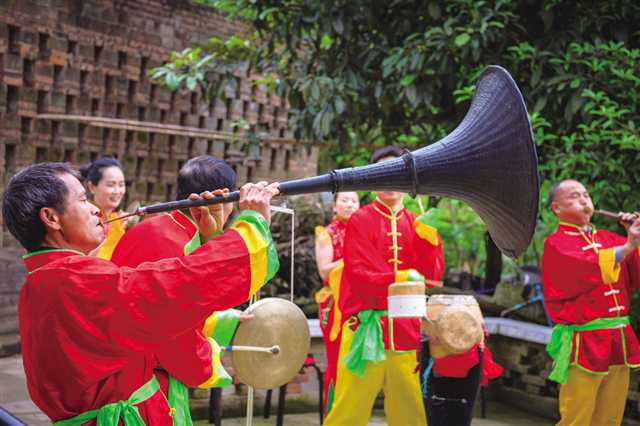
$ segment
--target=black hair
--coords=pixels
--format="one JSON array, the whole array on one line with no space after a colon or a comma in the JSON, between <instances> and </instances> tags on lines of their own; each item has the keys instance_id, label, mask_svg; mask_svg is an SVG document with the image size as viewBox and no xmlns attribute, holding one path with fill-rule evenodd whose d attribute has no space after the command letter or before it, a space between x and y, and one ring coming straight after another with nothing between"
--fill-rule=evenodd
<instances>
[{"instance_id":1,"label":"black hair","mask_svg":"<svg viewBox=\"0 0 640 426\"><path fill-rule=\"evenodd\" d=\"M77 172L67 163L56 163L46 162L37 164L24 168L11 178L3 196L2 205L3 220L10 232L28 252L39 249L46 234L46 229L39 216L41 209L47 207L53 208L61 214L64 214L66 200L69 190L60 176L67 173L79 178Z\"/></svg>"},{"instance_id":2,"label":"black hair","mask_svg":"<svg viewBox=\"0 0 640 426\"><path fill-rule=\"evenodd\" d=\"M377 163L381 159L387 157L399 157L406 153L408 150L393 145L388 146L384 147L378 149L372 154L370 163Z\"/></svg>"},{"instance_id":3,"label":"black hair","mask_svg":"<svg viewBox=\"0 0 640 426\"><path fill-rule=\"evenodd\" d=\"M557 194L559 187L562 182L558 182L551 186L549 190L546 204L548 208L550 208L553 201L555 201L555 198Z\"/></svg>"},{"instance_id":4,"label":"black hair","mask_svg":"<svg viewBox=\"0 0 640 426\"><path fill-rule=\"evenodd\" d=\"M213 156L203 155L191 159L182 167L178 175L176 200L186 199L192 193L200 194L205 191L227 188L231 191L236 190L236 172L223 160Z\"/></svg>"},{"instance_id":5,"label":"black hair","mask_svg":"<svg viewBox=\"0 0 640 426\"><path fill-rule=\"evenodd\" d=\"M103 157L82 167L80 170L81 175L84 180L90 182L94 185L97 185L103 177L103 169L111 167L118 167L121 171L122 169L121 163L116 159L112 157Z\"/></svg>"}]
</instances>

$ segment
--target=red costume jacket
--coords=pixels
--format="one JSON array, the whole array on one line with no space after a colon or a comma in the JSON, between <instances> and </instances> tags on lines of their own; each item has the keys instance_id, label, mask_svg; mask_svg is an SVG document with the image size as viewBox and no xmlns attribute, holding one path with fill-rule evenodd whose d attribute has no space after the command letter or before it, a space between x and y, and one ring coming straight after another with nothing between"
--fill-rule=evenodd
<instances>
[{"instance_id":1,"label":"red costume jacket","mask_svg":"<svg viewBox=\"0 0 640 426\"><path fill-rule=\"evenodd\" d=\"M551 234L545 241L542 263L542 276L544 296L547 310L553 322L558 324L577 325L601 318L620 317L629 315L630 292L640 286L640 262L637 250L616 266L613 247L625 244L625 238L605 230L594 230L592 235L582 232L579 227L561 223L555 233ZM617 328L575 332L573 338L573 347L570 362L592 372L607 372L610 365L623 365L636 366L640 365L640 347L637 337L629 325Z\"/></svg>"},{"instance_id":2,"label":"red costume jacket","mask_svg":"<svg viewBox=\"0 0 640 426\"><path fill-rule=\"evenodd\" d=\"M418 232L417 227L424 224L414 224L415 216L405 208L394 214L378 200L374 202L360 209L351 216L347 225L344 250L344 268L340 285L339 306L342 312L344 321L364 310L387 310L388 287L396 281L406 281L406 270L415 269L431 282L440 280L443 273L444 265L441 241L434 228L430 228L428 232ZM384 315L380 320L385 349L400 350L414 350L419 348L420 332L420 320L416 318L396 318L390 328L388 318Z\"/></svg>"},{"instance_id":3,"label":"red costume jacket","mask_svg":"<svg viewBox=\"0 0 640 426\"><path fill-rule=\"evenodd\" d=\"M194 238L198 232L196 225L186 216L178 211L169 213L146 220L138 224L123 236L113 253L111 261L120 266L136 267L143 262L185 256L190 249L189 244ZM199 324L198 328L182 334L168 343L162 345L155 353L160 366L184 384L190 387L210 387L217 384L219 377L219 360L215 353L219 350L209 338L203 334L203 326ZM165 380L160 376L160 384L165 388Z\"/></svg>"},{"instance_id":4,"label":"red costume jacket","mask_svg":"<svg viewBox=\"0 0 640 426\"><path fill-rule=\"evenodd\" d=\"M346 232L346 223L335 218L325 229L331 238L332 242L333 252L333 257L332 261L340 260L343 256L344 241Z\"/></svg>"},{"instance_id":5,"label":"red costume jacket","mask_svg":"<svg viewBox=\"0 0 640 426\"><path fill-rule=\"evenodd\" d=\"M54 421L66 419L110 403L128 399L131 393L151 379L154 366L154 353L169 340L198 327L212 311L226 309L244 302L276 273L277 257L265 220L255 212L244 212L231 230L203 245L189 256L139 264L135 269L127 267L120 268L111 262L67 250L45 250L24 256L28 274L20 293L19 308L20 331L27 385L32 399L39 408ZM171 426L172 422L165 396L157 391L152 397L137 406L146 424Z\"/></svg>"}]
</instances>

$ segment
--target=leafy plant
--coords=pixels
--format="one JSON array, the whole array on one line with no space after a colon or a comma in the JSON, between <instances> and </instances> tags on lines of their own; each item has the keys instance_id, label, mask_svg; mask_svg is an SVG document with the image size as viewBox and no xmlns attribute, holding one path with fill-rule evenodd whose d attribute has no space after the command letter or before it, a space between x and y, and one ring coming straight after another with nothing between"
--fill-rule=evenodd
<instances>
[{"instance_id":1,"label":"leafy plant","mask_svg":"<svg viewBox=\"0 0 640 426\"><path fill-rule=\"evenodd\" d=\"M489 63L505 66L516 80L528 106L539 154L543 199L551 183L570 177L585 182L598 207L613 210L637 210L640 203L638 163L640 159L639 111L640 77L640 3L634 0L525 2L513 0L393 0L343 1L307 0L197 0L201 4L217 8L233 19L241 19L248 28L242 37L214 41L176 54L169 62L152 73L171 87L198 87L211 98L230 95L238 89L236 73L254 72L256 83L289 100L290 124L299 138L323 144L321 163L323 169L366 164L373 149L392 143L413 149L435 142L454 129L467 111L478 75ZM476 232L474 219L467 218L464 208L448 201L439 206L443 226L460 215L474 225L465 230L474 240L460 248L459 233L443 231L444 244L453 247L446 260L457 267L481 265L483 233ZM506 267L538 262L544 237L555 228L555 218L541 201L541 216L532 245L522 258Z\"/></svg>"},{"instance_id":2,"label":"leafy plant","mask_svg":"<svg viewBox=\"0 0 640 426\"><path fill-rule=\"evenodd\" d=\"M443 247L447 268L459 271L469 272L473 275L482 275L484 271L484 262L485 254L484 235L486 230L478 215L467 205L457 200L441 199L437 207L427 210L424 217L429 224L437 228L443 241Z\"/></svg>"}]
</instances>

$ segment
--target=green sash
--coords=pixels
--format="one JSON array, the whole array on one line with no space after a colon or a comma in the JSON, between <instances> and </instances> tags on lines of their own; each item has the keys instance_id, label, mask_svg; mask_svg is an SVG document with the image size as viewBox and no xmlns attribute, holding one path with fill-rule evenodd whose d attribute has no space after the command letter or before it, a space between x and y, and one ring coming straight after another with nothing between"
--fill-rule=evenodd
<instances>
[{"instance_id":1,"label":"green sash","mask_svg":"<svg viewBox=\"0 0 640 426\"><path fill-rule=\"evenodd\" d=\"M380 362L386 358L384 345L382 337L382 330L379 321L380 317L387 315L387 310L365 310L358 313L360 323L353 336L349 352L345 358L345 366L352 372L360 377L363 377L368 362Z\"/></svg>"},{"instance_id":2,"label":"green sash","mask_svg":"<svg viewBox=\"0 0 640 426\"><path fill-rule=\"evenodd\" d=\"M169 374L169 383L167 395L169 406L174 409L173 414L173 424L176 426L192 426L192 421L190 413L189 398L188 390L185 385Z\"/></svg>"},{"instance_id":3,"label":"green sash","mask_svg":"<svg viewBox=\"0 0 640 426\"><path fill-rule=\"evenodd\" d=\"M548 378L561 384L565 384L567 379L567 371L569 367L571 354L573 346L573 336L575 332L617 328L624 325L629 325L630 321L628 316L621 317L601 318L579 325L570 325L556 324L553 328L551 339L546 348L547 351L554 361L553 369Z\"/></svg>"},{"instance_id":4,"label":"green sash","mask_svg":"<svg viewBox=\"0 0 640 426\"><path fill-rule=\"evenodd\" d=\"M122 419L125 426L145 426L137 408L134 405L138 404L148 399L158 391L160 385L154 375L148 382L132 393L128 400L111 403L105 405L99 409L95 409L81 414L69 419L58 421L53 423L54 426L80 426L94 419L97 419L97 426L117 426L120 419Z\"/></svg>"}]
</instances>

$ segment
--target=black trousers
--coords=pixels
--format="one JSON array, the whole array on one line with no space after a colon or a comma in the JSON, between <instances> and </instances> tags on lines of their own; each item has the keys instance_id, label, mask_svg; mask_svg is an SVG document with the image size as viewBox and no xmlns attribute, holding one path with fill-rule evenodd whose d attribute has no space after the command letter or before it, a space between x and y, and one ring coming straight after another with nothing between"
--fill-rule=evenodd
<instances>
[{"instance_id":1,"label":"black trousers","mask_svg":"<svg viewBox=\"0 0 640 426\"><path fill-rule=\"evenodd\" d=\"M482 377L483 354L480 350L480 361L477 365L470 369L467 376L463 378L456 378L436 376L432 370L427 379L427 396L423 396L429 426L469 426L472 420L474 407L480 388ZM427 343L423 343L421 357L421 374L429 363L430 356Z\"/></svg>"}]
</instances>

